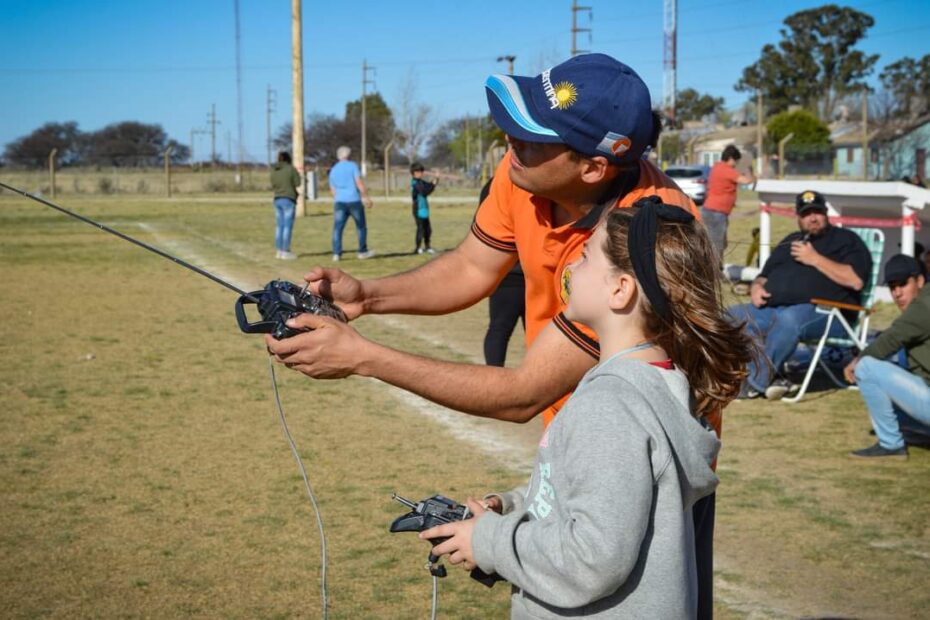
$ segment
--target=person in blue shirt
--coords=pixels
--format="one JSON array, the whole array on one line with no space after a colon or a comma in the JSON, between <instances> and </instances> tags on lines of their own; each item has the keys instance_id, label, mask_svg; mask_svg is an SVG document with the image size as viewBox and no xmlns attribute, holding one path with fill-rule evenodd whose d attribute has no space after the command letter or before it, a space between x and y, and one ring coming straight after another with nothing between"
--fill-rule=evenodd
<instances>
[{"instance_id":1,"label":"person in blue shirt","mask_svg":"<svg viewBox=\"0 0 930 620\"><path fill-rule=\"evenodd\" d=\"M436 253L431 246L431 224L429 218L429 208L428 197L433 191L438 183L438 178L434 178L432 182L423 179L425 168L421 163L415 162L410 167L412 177L411 182L412 210L416 225L415 247L414 253L420 254L427 253L432 254Z\"/></svg>"},{"instance_id":2,"label":"person in blue shirt","mask_svg":"<svg viewBox=\"0 0 930 620\"><path fill-rule=\"evenodd\" d=\"M342 253L342 237L345 226L350 216L354 220L358 237L358 259L368 259L376 254L367 248L367 229L365 215L365 208L371 209L373 205L361 176L359 166L349 159L352 150L347 146L340 146L337 150L337 162L331 169L328 177L330 190L334 197L334 221L332 241L333 261L340 261Z\"/></svg>"}]
</instances>

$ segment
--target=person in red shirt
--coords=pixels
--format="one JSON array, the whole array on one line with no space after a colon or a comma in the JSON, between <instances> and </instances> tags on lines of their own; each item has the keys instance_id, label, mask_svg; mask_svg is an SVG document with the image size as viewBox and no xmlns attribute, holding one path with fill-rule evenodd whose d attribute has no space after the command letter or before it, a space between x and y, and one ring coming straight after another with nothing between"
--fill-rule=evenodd
<instances>
[{"instance_id":1,"label":"person in red shirt","mask_svg":"<svg viewBox=\"0 0 930 620\"><path fill-rule=\"evenodd\" d=\"M727 244L727 238L728 218L736 203L738 184L755 183L755 178L750 171L748 176L740 173L736 168L741 158L741 153L738 148L733 145L728 145L723 151L721 160L716 163L711 170L709 176L705 201L701 209L701 215L710 237L718 252L721 264Z\"/></svg>"}]
</instances>

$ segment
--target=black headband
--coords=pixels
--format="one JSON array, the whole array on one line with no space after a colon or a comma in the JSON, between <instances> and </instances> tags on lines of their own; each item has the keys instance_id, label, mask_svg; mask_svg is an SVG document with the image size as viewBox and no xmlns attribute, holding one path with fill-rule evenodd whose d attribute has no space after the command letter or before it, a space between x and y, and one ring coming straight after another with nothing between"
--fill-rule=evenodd
<instances>
[{"instance_id":1,"label":"black headband","mask_svg":"<svg viewBox=\"0 0 930 620\"><path fill-rule=\"evenodd\" d=\"M635 275L644 293L657 314L668 323L671 318L671 310L666 296L659 284L656 263L656 235L659 219L676 222L687 223L694 220L694 216L683 208L664 204L658 196L649 196L639 200L632 206L639 208L632 220L628 234L628 250Z\"/></svg>"}]
</instances>

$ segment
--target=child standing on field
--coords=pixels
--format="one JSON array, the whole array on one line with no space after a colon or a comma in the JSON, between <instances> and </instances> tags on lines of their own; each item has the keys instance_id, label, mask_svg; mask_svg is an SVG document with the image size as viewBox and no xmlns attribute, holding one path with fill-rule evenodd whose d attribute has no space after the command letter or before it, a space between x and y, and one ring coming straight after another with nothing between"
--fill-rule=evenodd
<instances>
[{"instance_id":1,"label":"child standing on field","mask_svg":"<svg viewBox=\"0 0 930 620\"><path fill-rule=\"evenodd\" d=\"M433 548L434 555L450 554L449 562L497 574L513 584L511 618L595 617L600 618L694 618L696 613L697 589L692 505L715 489L718 481L711 466L721 444L701 417L726 405L737 395L753 345L738 325L731 324L722 306L716 251L702 225L685 211L650 196L628 209L612 210L590 238L580 259L566 268L563 279L567 318L589 325L600 339L600 361L586 376L541 439L534 472L525 487L467 502L475 518L433 528L420 534L421 538L451 537Z\"/></svg>"},{"instance_id":2,"label":"child standing on field","mask_svg":"<svg viewBox=\"0 0 930 620\"><path fill-rule=\"evenodd\" d=\"M427 197L432 193L438 183L438 178L434 178L432 182L427 181L423 178L425 169L421 163L416 162L411 165L410 170L412 176L411 183L412 207L413 214L416 224L415 248L414 253L420 254L425 253L435 253L431 246L431 224L429 218L429 205Z\"/></svg>"}]
</instances>

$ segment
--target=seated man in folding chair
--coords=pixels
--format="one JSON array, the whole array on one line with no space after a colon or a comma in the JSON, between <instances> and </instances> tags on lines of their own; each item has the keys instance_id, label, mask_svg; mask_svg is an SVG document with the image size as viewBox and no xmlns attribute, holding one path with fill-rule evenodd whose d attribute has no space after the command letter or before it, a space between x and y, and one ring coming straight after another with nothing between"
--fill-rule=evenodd
<instances>
[{"instance_id":1,"label":"seated man in folding chair","mask_svg":"<svg viewBox=\"0 0 930 620\"><path fill-rule=\"evenodd\" d=\"M885 279L894 300L902 313L886 330L843 370L848 381L857 383L869 413L878 441L873 446L852 452L851 456L865 458L876 457L907 458L906 439L916 436L924 442L930 439L930 286L926 286L922 267L915 258L900 254L889 259L885 266Z\"/></svg>"},{"instance_id":2,"label":"seated man in folding chair","mask_svg":"<svg viewBox=\"0 0 930 620\"><path fill-rule=\"evenodd\" d=\"M769 362L752 363L740 397L779 399L796 389L786 378L774 376L793 353L801 340L820 336L826 327L827 315L818 312L811 300L815 298L856 305L860 304L860 294L871 274L872 260L869 250L859 236L851 231L832 226L827 217L827 202L823 195L814 191L806 191L796 196L796 212L799 231L788 235L774 247L759 276L752 282L750 290L751 303L731 307L729 311L736 321L746 322L747 328L759 341ZM843 334L843 327L835 322L831 327L839 337ZM855 320L855 311L850 311L849 321Z\"/></svg>"}]
</instances>

